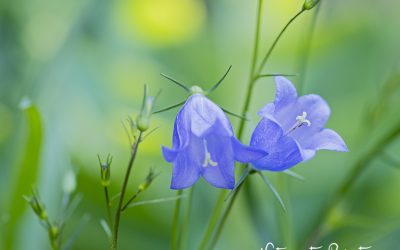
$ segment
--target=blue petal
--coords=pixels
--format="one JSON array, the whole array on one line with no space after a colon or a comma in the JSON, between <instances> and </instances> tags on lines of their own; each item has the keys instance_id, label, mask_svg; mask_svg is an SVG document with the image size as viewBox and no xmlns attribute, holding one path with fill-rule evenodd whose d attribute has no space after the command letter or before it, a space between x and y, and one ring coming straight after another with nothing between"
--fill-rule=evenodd
<instances>
[{"instance_id":1,"label":"blue petal","mask_svg":"<svg viewBox=\"0 0 400 250\"><path fill-rule=\"evenodd\" d=\"M312 149L315 150L323 150L321 149L339 151L343 152L347 152L349 150L348 149L345 143L341 137L334 131L330 129L323 129L323 130L318 133L317 133L311 138L306 146L306 148Z\"/></svg>"},{"instance_id":2,"label":"blue petal","mask_svg":"<svg viewBox=\"0 0 400 250\"><path fill-rule=\"evenodd\" d=\"M296 101L297 97L297 93L296 89L292 83L286 78L281 76L276 76L278 77L275 77L276 86L275 105L277 109L278 109Z\"/></svg>"},{"instance_id":3,"label":"blue petal","mask_svg":"<svg viewBox=\"0 0 400 250\"><path fill-rule=\"evenodd\" d=\"M244 145L238 140L234 137L231 138L233 149L234 155L234 159L237 161L244 163L248 163L259 159L269 154L266 151L252 147Z\"/></svg>"},{"instance_id":4,"label":"blue petal","mask_svg":"<svg viewBox=\"0 0 400 250\"><path fill-rule=\"evenodd\" d=\"M311 122L311 126L304 125L296 129L290 133L290 136L297 140L298 143L303 147L312 136L323 129L330 116L330 109L327 103L322 97L318 95L311 94L309 95L301 96L294 104L289 106L283 110L276 113L276 117L285 132L288 132L296 123L296 117L302 115L303 111L307 113L306 119Z\"/></svg>"},{"instance_id":5,"label":"blue petal","mask_svg":"<svg viewBox=\"0 0 400 250\"><path fill-rule=\"evenodd\" d=\"M208 152L210 153L210 157L213 162L217 163L216 167L210 165L203 167L202 175L207 182L216 187L219 188L233 189L235 185L234 168L234 162L233 151L231 143L231 138L227 136L220 136L216 134L210 134L203 140L206 140ZM205 157L204 154L203 161Z\"/></svg>"},{"instance_id":6,"label":"blue petal","mask_svg":"<svg viewBox=\"0 0 400 250\"><path fill-rule=\"evenodd\" d=\"M164 158L167 162L171 162L175 161L176 158L178 154L179 153L175 150L170 149L166 147L162 146L162 153Z\"/></svg>"},{"instance_id":7,"label":"blue petal","mask_svg":"<svg viewBox=\"0 0 400 250\"><path fill-rule=\"evenodd\" d=\"M184 118L190 125L190 131L199 137L204 136L204 133L208 130L218 121L222 124L225 132L230 136L233 134L231 126L229 120L225 114L220 107L219 107L203 95L199 94L195 94L189 97L182 110L183 114L185 118Z\"/></svg>"},{"instance_id":8,"label":"blue petal","mask_svg":"<svg viewBox=\"0 0 400 250\"><path fill-rule=\"evenodd\" d=\"M193 185L197 181L201 174L202 168L202 162L204 154L205 154L203 146L202 139L198 138L191 134L187 147L179 151L174 162L174 166L172 176L171 189L182 189L187 188Z\"/></svg>"},{"instance_id":9,"label":"blue petal","mask_svg":"<svg viewBox=\"0 0 400 250\"><path fill-rule=\"evenodd\" d=\"M257 148L267 151L269 154L262 158L253 162L252 163L257 170L283 171L297 164L303 160L301 149L298 144L293 138L284 135L283 131L279 124L267 118L263 118L259 123L253 133L250 145Z\"/></svg>"}]
</instances>

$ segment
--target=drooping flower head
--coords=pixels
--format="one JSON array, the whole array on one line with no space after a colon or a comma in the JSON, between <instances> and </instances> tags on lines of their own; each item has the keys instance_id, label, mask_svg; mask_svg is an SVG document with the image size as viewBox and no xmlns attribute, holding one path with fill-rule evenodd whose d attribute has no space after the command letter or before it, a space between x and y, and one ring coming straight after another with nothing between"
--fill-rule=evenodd
<instances>
[{"instance_id":1,"label":"drooping flower head","mask_svg":"<svg viewBox=\"0 0 400 250\"><path fill-rule=\"evenodd\" d=\"M263 117L253 132L250 145L264 150L270 153L262 158L252 162L254 168L259 170L282 171L291 167L303 161L308 160L315 156L316 151L322 149L338 151L348 151L347 147L341 137L333 130L324 128L327 121L330 115L330 108L323 98L318 95L312 94L298 97L296 89L290 81L283 77L276 77L276 94L274 102L266 105L258 114Z\"/></svg>"},{"instance_id":2,"label":"drooping flower head","mask_svg":"<svg viewBox=\"0 0 400 250\"><path fill-rule=\"evenodd\" d=\"M162 147L163 155L166 161L174 163L171 185L171 189L183 189L191 186L198 180L200 176L204 177L206 181L216 187L220 188L233 189L235 185L234 170L234 161L249 162L264 156L265 152L261 150L253 149L240 143L234 136L231 125L223 110L201 93L196 93L189 97L177 115L174 126L173 137L173 144L172 149Z\"/></svg>"}]
</instances>

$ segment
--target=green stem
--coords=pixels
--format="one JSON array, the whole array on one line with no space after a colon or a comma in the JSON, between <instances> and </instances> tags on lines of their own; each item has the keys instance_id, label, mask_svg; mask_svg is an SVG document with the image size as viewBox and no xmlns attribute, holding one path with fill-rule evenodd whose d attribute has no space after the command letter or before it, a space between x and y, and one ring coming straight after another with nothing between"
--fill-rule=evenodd
<instances>
[{"instance_id":1,"label":"green stem","mask_svg":"<svg viewBox=\"0 0 400 250\"><path fill-rule=\"evenodd\" d=\"M252 92L253 86L255 82L258 79L254 79L255 71L257 62L258 52L260 32L262 13L263 0L259 0L258 2L257 13L256 25L255 32L254 47L252 58L252 61L250 70L248 82L246 93L246 97L244 105L242 111L241 116L245 118L249 108ZM237 135L240 140L243 134L245 122L243 119L242 121L240 121L238 130Z\"/></svg>"},{"instance_id":2,"label":"green stem","mask_svg":"<svg viewBox=\"0 0 400 250\"><path fill-rule=\"evenodd\" d=\"M289 188L288 178L289 177L282 173L278 177L278 184L279 192L286 205L286 211L282 210L281 204L276 203L275 208L276 206L276 212L278 216L278 222L282 237L281 240L288 249L294 249L293 242L293 232L291 210Z\"/></svg>"},{"instance_id":3,"label":"green stem","mask_svg":"<svg viewBox=\"0 0 400 250\"><path fill-rule=\"evenodd\" d=\"M287 23L274 41L267 53L263 59L257 71L255 71L256 66L258 46L262 11L261 9L263 1L259 0L257 15L257 21L255 39L255 45L250 72L249 81L247 87L246 97L242 111L242 116L245 117L249 109L251 99L255 82L259 79L258 75L260 75L262 69L265 64L269 58L271 54L277 43L285 31L296 18L301 15L304 11L303 9L299 12ZM226 209L222 212L224 200L226 192L222 191L219 197L218 196L217 204L214 210L207 228L204 237L200 246L200 249L212 249L216 243L218 239L227 218L230 212L235 199L241 188L238 188L232 198L228 202ZM240 141L242 138L244 133L244 129L245 121L241 120L239 124L238 132L237 137ZM210 248L206 248L208 242L210 241L210 237L212 237L210 245L209 244ZM215 223L217 217L221 219L217 222L219 223Z\"/></svg>"},{"instance_id":4,"label":"green stem","mask_svg":"<svg viewBox=\"0 0 400 250\"><path fill-rule=\"evenodd\" d=\"M228 194L228 191L224 190L222 190L219 195L217 199L217 201L212 214L210 218L207 226L206 231L200 244L199 250L205 250L210 239L212 235L213 231L216 226L218 222L219 217L224 205L226 195Z\"/></svg>"},{"instance_id":5,"label":"green stem","mask_svg":"<svg viewBox=\"0 0 400 250\"><path fill-rule=\"evenodd\" d=\"M175 208L172 226L172 235L171 246L171 250L178 250L180 232L179 231L179 222L181 206L181 199L177 199L175 204ZM177 192L177 196L182 196L183 191L182 190L178 190Z\"/></svg>"},{"instance_id":6,"label":"green stem","mask_svg":"<svg viewBox=\"0 0 400 250\"><path fill-rule=\"evenodd\" d=\"M300 79L298 79L298 92L300 96L304 91L304 88L306 76L306 70L312 42L313 35L315 30L317 18L322 3L320 3L317 7L312 19L311 24L308 30L306 37L309 41L305 43L304 53L302 57L299 64L300 68Z\"/></svg>"},{"instance_id":7,"label":"green stem","mask_svg":"<svg viewBox=\"0 0 400 250\"><path fill-rule=\"evenodd\" d=\"M306 10L304 9L302 9L293 17L288 22L281 31L276 38L268 51L264 57L257 71L257 74L255 75L259 75L270 56L273 50L280 39L281 37L289 26L292 25L290 24Z\"/></svg>"},{"instance_id":8,"label":"green stem","mask_svg":"<svg viewBox=\"0 0 400 250\"><path fill-rule=\"evenodd\" d=\"M112 238L113 236L112 245L111 249L115 250L117 249L118 239L118 233L122 206L129 179L130 174L133 166L134 161L136 157L138 148L142 138L142 132L140 132L138 137L134 143L132 150L131 155L126 171L122 188L121 189L121 193L116 211L114 224L113 233Z\"/></svg>"},{"instance_id":9,"label":"green stem","mask_svg":"<svg viewBox=\"0 0 400 250\"><path fill-rule=\"evenodd\" d=\"M108 187L106 185L104 188L105 196L106 206L108 219L110 228L112 229L113 227L112 217L111 210L111 205L109 197Z\"/></svg>"},{"instance_id":10,"label":"green stem","mask_svg":"<svg viewBox=\"0 0 400 250\"><path fill-rule=\"evenodd\" d=\"M369 164L375 157L381 153L385 146L395 139L396 137L400 135L400 122L398 124L381 137L373 146L360 155L352 166L351 171L336 191L331 197L317 219L316 222L302 243L302 246L307 246L311 245L319 240L324 232L324 226L326 225L326 221L330 218L331 214L335 211L336 207L339 203L346 195L353 186L358 179Z\"/></svg>"},{"instance_id":11,"label":"green stem","mask_svg":"<svg viewBox=\"0 0 400 250\"><path fill-rule=\"evenodd\" d=\"M238 186L237 189L232 196L227 205L225 209L222 214L222 216L218 222L215 229L214 228L215 233L214 234L210 240L209 248L207 249L214 249L217 242L219 238L227 218L233 206L233 204L239 192L244 185L247 178L246 178L242 184L243 185Z\"/></svg>"},{"instance_id":12,"label":"green stem","mask_svg":"<svg viewBox=\"0 0 400 250\"><path fill-rule=\"evenodd\" d=\"M142 191L140 190L138 190L125 204L121 209L122 212L126 210L131 203L132 202L133 202Z\"/></svg>"},{"instance_id":13,"label":"green stem","mask_svg":"<svg viewBox=\"0 0 400 250\"><path fill-rule=\"evenodd\" d=\"M188 197L184 211L184 213L181 228L180 230L181 234L180 241L178 245L179 249L188 249L186 245L187 237L189 230L189 221L191 213L192 200L194 187L193 187L188 190L188 193L189 191Z\"/></svg>"}]
</instances>

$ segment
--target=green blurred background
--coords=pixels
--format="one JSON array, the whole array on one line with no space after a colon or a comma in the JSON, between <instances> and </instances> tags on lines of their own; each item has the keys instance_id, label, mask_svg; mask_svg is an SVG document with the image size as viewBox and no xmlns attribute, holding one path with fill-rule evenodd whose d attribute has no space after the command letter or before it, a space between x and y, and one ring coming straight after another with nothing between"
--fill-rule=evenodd
<instances>
[{"instance_id":1,"label":"green blurred background","mask_svg":"<svg viewBox=\"0 0 400 250\"><path fill-rule=\"evenodd\" d=\"M156 107L161 108L184 100L186 94L160 76L161 71L191 85L196 84L206 88L214 84L231 64L233 69L220 88L210 95L211 100L237 114L241 111L249 71L255 24L256 1L208 0L121 0L115 1L95 0L2 0L0 7L0 249L49 249L47 234L20 195L30 195L30 187L36 185L52 219L59 219L62 196L62 182L68 169L72 168L77 174L77 193L83 194L83 200L67 224L65 236L70 235L83 218L90 218L75 242L73 249L109 249L108 241L98 221L106 215L96 153L104 157L109 153L115 157L112 167L112 194L118 193L129 155L128 141L121 123L130 115L135 116L139 110L144 84L148 84L152 93L163 90ZM324 97L333 111L327 126L340 133L350 148L350 153L319 152L312 161L298 165L293 170L304 177L306 181L300 181L279 173L267 173L282 194L288 207L287 213L283 213L271 192L260 179L252 176L251 191L257 202L248 207L246 196L240 195L216 249L261 249L269 240L281 246L301 240L334 191L349 172L353 162L380 133L399 120L400 88L399 64L400 50L400 2L393 0L322 0L313 36L309 32L315 9L304 14L287 31L265 68L265 73L297 73L291 80L296 84L304 81L304 93L317 93ZM400 171L396 162L388 164L379 157L375 157L340 204L329 224L330 229L320 246L335 242L345 249L355 249L361 245L381 249L397 249L400 244ZM120 239L121 249L169 249L174 202L132 208L123 214ZM142 144L128 191L133 192L152 166L162 173L139 199L144 200L175 196L175 192L169 189L171 166L163 161L159 145L170 145L176 109L155 116L151 125L161 127ZM219 191L200 180L195 187L186 249L195 249L198 245ZM302 0L265 1L260 49L264 53L282 27L302 6ZM245 144L258 120L255 112L274 97L273 79L262 79L256 87L246 130ZM399 161L400 143L395 141L384 150ZM232 125L236 128L239 121L231 116ZM34 105L26 109L28 100ZM311 51L305 60L307 48Z\"/></svg>"}]
</instances>

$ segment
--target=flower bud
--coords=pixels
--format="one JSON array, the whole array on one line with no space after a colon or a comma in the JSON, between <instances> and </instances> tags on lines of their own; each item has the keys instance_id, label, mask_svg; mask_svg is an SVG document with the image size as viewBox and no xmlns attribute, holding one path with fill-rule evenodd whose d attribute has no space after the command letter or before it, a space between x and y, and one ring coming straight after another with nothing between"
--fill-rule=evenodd
<instances>
[{"instance_id":1,"label":"flower bud","mask_svg":"<svg viewBox=\"0 0 400 250\"><path fill-rule=\"evenodd\" d=\"M40 200L36 192L33 192L33 196L31 197L25 197L25 198L29 203L31 207L40 220L47 220L48 216L43 203Z\"/></svg>"},{"instance_id":2,"label":"flower bud","mask_svg":"<svg viewBox=\"0 0 400 250\"><path fill-rule=\"evenodd\" d=\"M204 92L202 88L196 85L195 85L190 88L191 94L204 94Z\"/></svg>"},{"instance_id":3,"label":"flower bud","mask_svg":"<svg viewBox=\"0 0 400 250\"><path fill-rule=\"evenodd\" d=\"M105 163L102 163L100 157L98 156L100 167L101 173L100 178L101 176L101 185L104 187L108 187L110 184L110 177L111 173L110 172L110 168L112 161L112 157L109 155L108 155Z\"/></svg>"},{"instance_id":4,"label":"flower bud","mask_svg":"<svg viewBox=\"0 0 400 250\"><path fill-rule=\"evenodd\" d=\"M146 190L151 184L154 179L159 175L159 173L155 173L151 168L147 176L146 177L145 181L139 185L138 190L138 192L142 192Z\"/></svg>"},{"instance_id":5,"label":"flower bud","mask_svg":"<svg viewBox=\"0 0 400 250\"><path fill-rule=\"evenodd\" d=\"M142 107L139 115L136 120L136 124L138 129L142 132L146 131L149 128L150 124L150 120L153 110L154 105L156 98L157 97L149 96L147 94L147 87L145 84L145 87Z\"/></svg>"},{"instance_id":6,"label":"flower bud","mask_svg":"<svg viewBox=\"0 0 400 250\"><path fill-rule=\"evenodd\" d=\"M321 0L305 0L304 4L303 5L303 10L310 10L316 6L320 1Z\"/></svg>"},{"instance_id":7,"label":"flower bud","mask_svg":"<svg viewBox=\"0 0 400 250\"><path fill-rule=\"evenodd\" d=\"M54 225L50 225L50 227L48 229L49 237L52 241L56 241L58 239L60 231L58 227L59 226Z\"/></svg>"}]
</instances>

